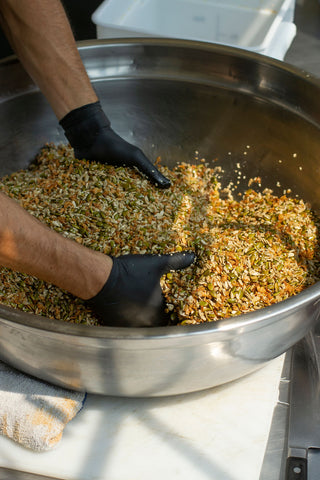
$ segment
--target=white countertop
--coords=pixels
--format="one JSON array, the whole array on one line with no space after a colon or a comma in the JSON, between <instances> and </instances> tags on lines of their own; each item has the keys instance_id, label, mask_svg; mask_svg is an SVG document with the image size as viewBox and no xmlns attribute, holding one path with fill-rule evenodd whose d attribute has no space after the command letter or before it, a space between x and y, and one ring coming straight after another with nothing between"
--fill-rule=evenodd
<instances>
[{"instance_id":1,"label":"white countertop","mask_svg":"<svg viewBox=\"0 0 320 480\"><path fill-rule=\"evenodd\" d=\"M274 409L278 400L278 392L284 357L281 356L247 377L223 386L200 392L173 397L141 399L118 398L89 395L82 411L67 426L58 447L49 452L37 453L26 450L5 437L0 437L0 466L70 480L162 480L166 478L170 480L259 480L262 465L267 443Z\"/></svg>"}]
</instances>

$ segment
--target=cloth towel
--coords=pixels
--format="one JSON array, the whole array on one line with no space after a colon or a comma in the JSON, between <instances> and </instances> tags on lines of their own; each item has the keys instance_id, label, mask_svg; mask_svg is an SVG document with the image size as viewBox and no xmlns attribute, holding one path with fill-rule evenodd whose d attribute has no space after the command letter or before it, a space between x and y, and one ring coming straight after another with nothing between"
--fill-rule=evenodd
<instances>
[{"instance_id":1,"label":"cloth towel","mask_svg":"<svg viewBox=\"0 0 320 480\"><path fill-rule=\"evenodd\" d=\"M29 449L36 451L45 451L54 448L61 440L65 426L82 408L86 397L85 393L81 393L68 390L47 383L24 374L10 367L4 363L0 361L0 433Z\"/></svg>"}]
</instances>

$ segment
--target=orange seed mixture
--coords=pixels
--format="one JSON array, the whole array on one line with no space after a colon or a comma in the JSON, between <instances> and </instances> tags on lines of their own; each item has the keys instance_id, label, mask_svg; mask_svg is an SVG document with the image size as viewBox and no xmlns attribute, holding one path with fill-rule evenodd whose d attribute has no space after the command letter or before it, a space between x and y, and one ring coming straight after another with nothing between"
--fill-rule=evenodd
<instances>
[{"instance_id":1,"label":"orange seed mixture","mask_svg":"<svg viewBox=\"0 0 320 480\"><path fill-rule=\"evenodd\" d=\"M171 169L160 165L159 169L172 181L172 187L167 190L156 189L135 170L102 165L74 159L71 147L48 145L42 150L35 163L28 169L13 174L2 179L1 190L17 200L25 209L59 233L93 249L112 255L131 253L168 253L187 249L197 252L197 263L182 272L170 272L160 280L173 324L190 324L214 321L259 309L294 295L319 280L320 254L318 239L319 220L303 200L284 196L276 197L269 189L260 194L250 188L238 201L230 195L221 195L219 180L219 168L210 168L207 164L193 165L182 163ZM65 321L93 325L98 322L81 300L54 286L32 277L2 268L0 272L0 302L11 307Z\"/></svg>"}]
</instances>

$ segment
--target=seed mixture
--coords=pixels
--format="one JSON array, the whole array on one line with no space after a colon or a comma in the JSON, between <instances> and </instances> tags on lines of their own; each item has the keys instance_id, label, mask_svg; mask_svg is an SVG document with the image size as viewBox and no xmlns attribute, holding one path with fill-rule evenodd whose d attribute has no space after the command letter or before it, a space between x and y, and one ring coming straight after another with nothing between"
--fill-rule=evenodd
<instances>
[{"instance_id":1,"label":"seed mixture","mask_svg":"<svg viewBox=\"0 0 320 480\"><path fill-rule=\"evenodd\" d=\"M157 189L136 171L121 167L117 168L74 158L71 147L47 145L28 170L20 171L2 179L1 190L17 200L25 209L59 233L93 249L112 255L147 253L160 254L192 249L197 255L197 263L183 271L169 273L161 279L161 283L173 324L193 324L214 321L259 309L297 294L320 279L320 251L318 243L319 220L302 199L275 196L268 188L261 193L250 188L236 200L229 192L222 191L219 181L222 169L209 167L205 162L195 166L183 162L172 169L158 165L161 172L171 180L173 186L167 190ZM54 286L27 275L0 268L0 302L11 307L65 321L90 325L97 324L97 320L81 300ZM262 182L258 179L250 179L249 184Z\"/></svg>"}]
</instances>

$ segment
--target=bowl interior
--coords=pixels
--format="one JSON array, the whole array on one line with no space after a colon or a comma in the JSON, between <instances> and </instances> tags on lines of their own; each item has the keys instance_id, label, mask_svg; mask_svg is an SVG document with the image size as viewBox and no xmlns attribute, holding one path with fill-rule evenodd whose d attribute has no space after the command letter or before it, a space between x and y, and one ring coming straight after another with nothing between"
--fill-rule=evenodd
<instances>
[{"instance_id":1,"label":"bowl interior","mask_svg":"<svg viewBox=\"0 0 320 480\"><path fill-rule=\"evenodd\" d=\"M222 184L227 186L231 180L236 184L238 193L248 189L248 178L261 176L261 189L270 188L279 196L290 188L292 196L298 196L309 202L317 212L320 208L320 161L320 82L283 63L236 49L187 41L142 39L133 40L100 41L82 45L80 51L91 80L114 129L125 139L141 147L152 161L160 156L164 164L171 166L181 161L198 163L204 157L209 164L223 166ZM66 139L48 103L14 57L0 62L0 123L0 176L28 166L45 142L66 143ZM238 180L239 164L243 176Z\"/></svg>"}]
</instances>

